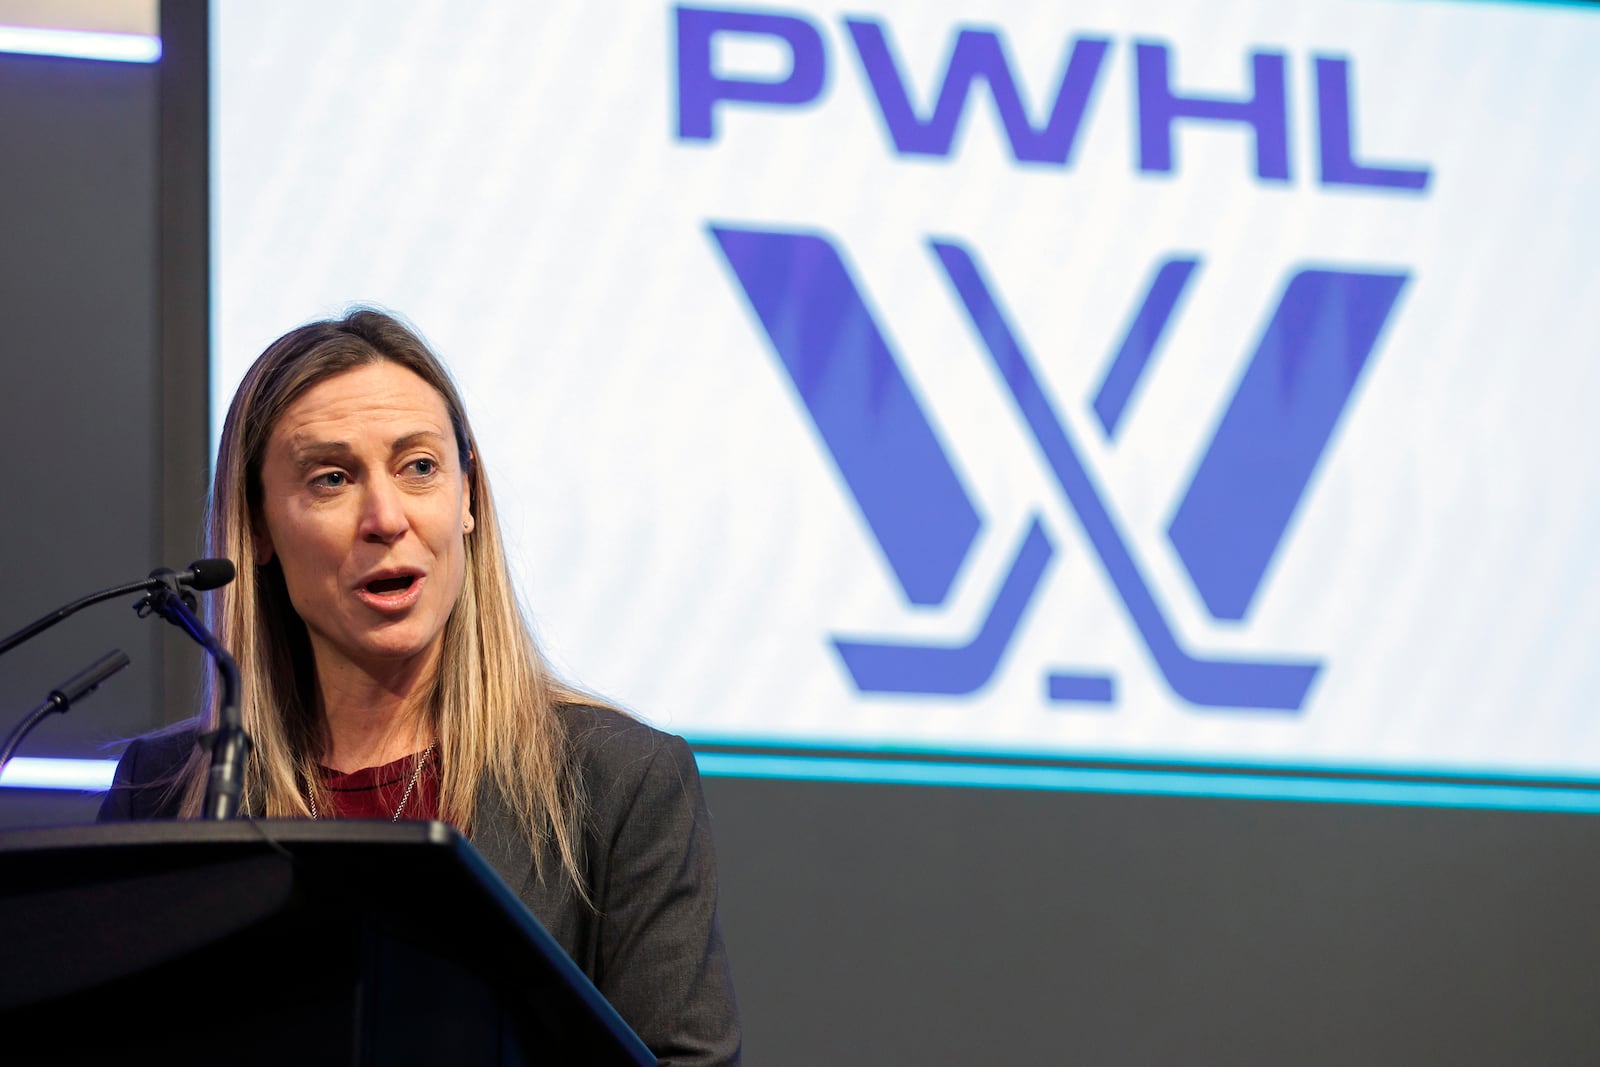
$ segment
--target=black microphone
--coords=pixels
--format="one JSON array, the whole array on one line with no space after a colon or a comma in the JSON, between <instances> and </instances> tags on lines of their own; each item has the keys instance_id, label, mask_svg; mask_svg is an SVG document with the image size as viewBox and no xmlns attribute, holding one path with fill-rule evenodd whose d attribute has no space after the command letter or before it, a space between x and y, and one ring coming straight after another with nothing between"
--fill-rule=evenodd
<instances>
[{"instance_id":1,"label":"black microphone","mask_svg":"<svg viewBox=\"0 0 1600 1067\"><path fill-rule=\"evenodd\" d=\"M233 580L236 572L233 562L224 558L194 560L184 572L176 572L163 568L152 571L149 577L92 594L59 608L0 641L0 655L5 653L84 608L103 601L127 595L146 592L164 586L175 589L182 587L202 591L218 588Z\"/></svg>"},{"instance_id":2,"label":"black microphone","mask_svg":"<svg viewBox=\"0 0 1600 1067\"><path fill-rule=\"evenodd\" d=\"M232 561L225 558L207 558L191 562L187 570L173 575L176 581L197 591L206 591L224 586L232 581L236 575L236 570ZM159 570L151 573L152 578L163 572Z\"/></svg>"},{"instance_id":3,"label":"black microphone","mask_svg":"<svg viewBox=\"0 0 1600 1067\"><path fill-rule=\"evenodd\" d=\"M63 711L95 690L112 675L131 664L129 657L118 648L110 652L51 692L49 699Z\"/></svg>"},{"instance_id":4,"label":"black microphone","mask_svg":"<svg viewBox=\"0 0 1600 1067\"><path fill-rule=\"evenodd\" d=\"M130 664L129 657L119 649L115 649L52 691L45 702L28 714L7 738L0 750L0 774L9 762L16 749L29 732L47 715L54 712L66 712L72 705L91 693L112 675Z\"/></svg>"}]
</instances>

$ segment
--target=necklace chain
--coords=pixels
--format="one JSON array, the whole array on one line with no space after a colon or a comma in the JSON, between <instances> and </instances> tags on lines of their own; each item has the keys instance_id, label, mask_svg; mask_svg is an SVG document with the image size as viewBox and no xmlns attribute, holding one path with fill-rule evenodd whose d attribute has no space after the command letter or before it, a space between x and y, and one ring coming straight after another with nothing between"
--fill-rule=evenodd
<instances>
[{"instance_id":1,"label":"necklace chain","mask_svg":"<svg viewBox=\"0 0 1600 1067\"><path fill-rule=\"evenodd\" d=\"M391 822L397 822L405 809L413 792L418 785L424 767L435 749L437 742L436 737L427 747L418 760L400 801L391 818ZM316 820L320 818L315 799L315 792L308 777L307 784L307 797L311 819Z\"/></svg>"}]
</instances>

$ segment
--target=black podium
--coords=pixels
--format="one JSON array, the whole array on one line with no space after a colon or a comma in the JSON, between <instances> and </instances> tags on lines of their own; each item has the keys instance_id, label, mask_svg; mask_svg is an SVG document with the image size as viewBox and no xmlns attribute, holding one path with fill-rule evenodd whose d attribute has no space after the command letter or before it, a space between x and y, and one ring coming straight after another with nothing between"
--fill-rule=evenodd
<instances>
[{"instance_id":1,"label":"black podium","mask_svg":"<svg viewBox=\"0 0 1600 1067\"><path fill-rule=\"evenodd\" d=\"M459 833L439 822L239 821L136 823L0 833L0 1035L6 1063L405 1064L654 1064L654 1058L584 975Z\"/></svg>"}]
</instances>

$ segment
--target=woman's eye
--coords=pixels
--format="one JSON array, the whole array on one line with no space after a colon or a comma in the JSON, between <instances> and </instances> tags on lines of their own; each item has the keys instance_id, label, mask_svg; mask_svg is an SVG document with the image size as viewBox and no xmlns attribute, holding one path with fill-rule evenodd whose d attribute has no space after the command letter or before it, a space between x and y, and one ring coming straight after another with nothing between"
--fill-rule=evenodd
<instances>
[{"instance_id":1,"label":"woman's eye","mask_svg":"<svg viewBox=\"0 0 1600 1067\"><path fill-rule=\"evenodd\" d=\"M337 488L347 484L347 477L342 471L330 471L312 478L312 485L328 488Z\"/></svg>"},{"instance_id":2,"label":"woman's eye","mask_svg":"<svg viewBox=\"0 0 1600 1067\"><path fill-rule=\"evenodd\" d=\"M414 473L420 476L427 476L431 475L437 471L438 467L437 463L432 459L423 457L413 460L410 466Z\"/></svg>"}]
</instances>

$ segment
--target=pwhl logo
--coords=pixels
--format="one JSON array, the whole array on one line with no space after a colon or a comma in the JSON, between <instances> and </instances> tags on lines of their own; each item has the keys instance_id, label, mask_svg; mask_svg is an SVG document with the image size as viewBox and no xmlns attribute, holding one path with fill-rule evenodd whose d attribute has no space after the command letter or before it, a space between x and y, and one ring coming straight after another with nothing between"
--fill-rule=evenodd
<instances>
[{"instance_id":1,"label":"pwhl logo","mask_svg":"<svg viewBox=\"0 0 1600 1067\"><path fill-rule=\"evenodd\" d=\"M836 241L824 234L768 226L712 225L712 236L907 599L918 606L943 605L978 535L982 520ZM1169 540L1214 620L1244 620L1407 281L1407 272L1324 267L1291 271L1167 526ZM1061 418L976 252L960 241L936 238L927 244L1070 511L1074 514L1156 668L1174 693L1196 706L1294 712L1302 708L1320 663L1210 658L1185 647L1065 420ZM955 126L974 82L987 80L1019 159L1049 138L1048 157L1064 167L1110 41L1079 38L1069 51L1054 111L1042 130L1005 104L1018 98L996 33L966 29L957 37L933 117L923 120L912 111L878 23L849 19L850 33L899 155L950 151L951 137L902 137L905 127ZM714 140L711 112L719 100L793 107L820 92L825 54L818 29L801 18L679 8L679 138ZM959 695L977 690L992 677L1056 550L1042 519L1034 513L974 640L961 646L833 640L845 667L860 691ZM1142 170L1171 170L1170 127L1179 118L1246 123L1257 131L1257 181L1288 181L1281 54L1255 53L1256 91L1242 104L1180 95L1168 85L1165 47L1137 45ZM1112 440L1172 314L1200 265L1197 257L1173 255L1159 262L1090 403L1101 430ZM1430 177L1424 169L1357 164L1353 158L1347 61L1317 57L1323 182L1421 192ZM788 44L794 65L784 80L751 84L712 71L711 40L722 32L769 35ZM1115 679L1107 675L1048 673L1045 693L1054 701L1107 703L1115 698Z\"/></svg>"}]
</instances>

